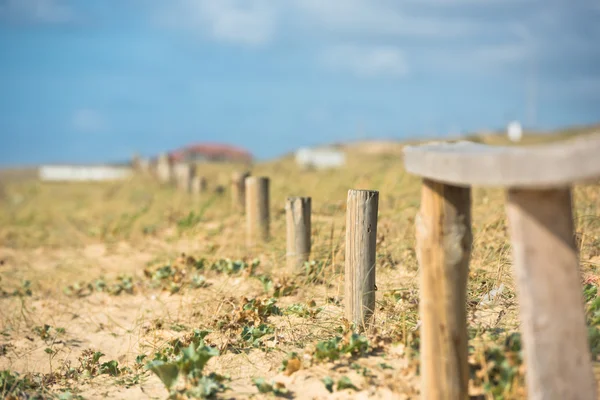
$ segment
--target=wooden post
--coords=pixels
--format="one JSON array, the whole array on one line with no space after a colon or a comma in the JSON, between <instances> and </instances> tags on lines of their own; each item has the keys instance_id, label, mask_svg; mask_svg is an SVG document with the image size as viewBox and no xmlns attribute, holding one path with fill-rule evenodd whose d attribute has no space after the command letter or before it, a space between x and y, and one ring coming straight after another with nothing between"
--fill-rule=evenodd
<instances>
[{"instance_id":1,"label":"wooden post","mask_svg":"<svg viewBox=\"0 0 600 400\"><path fill-rule=\"evenodd\" d=\"M196 180L196 174L197 172L196 165L192 163L188 163L190 164L186 164L185 183L183 184L182 182L182 189L189 193L192 193L194 181Z\"/></svg>"},{"instance_id":2,"label":"wooden post","mask_svg":"<svg viewBox=\"0 0 600 400\"><path fill-rule=\"evenodd\" d=\"M132 169L136 171L139 171L140 169L140 162L141 158L139 154L140 153L135 152L132 156L131 165Z\"/></svg>"},{"instance_id":3,"label":"wooden post","mask_svg":"<svg viewBox=\"0 0 600 400\"><path fill-rule=\"evenodd\" d=\"M245 209L246 200L245 199L245 182L246 178L250 176L250 172L233 172L231 179L231 185L232 201L233 209L243 213Z\"/></svg>"},{"instance_id":4,"label":"wooden post","mask_svg":"<svg viewBox=\"0 0 600 400\"><path fill-rule=\"evenodd\" d=\"M451 400L468 399L468 359L466 313L466 287L472 242L471 223L471 188L458 187L424 179L422 190L421 207L416 219L416 233L417 255L420 266L420 314L421 318L420 339L421 363L421 399L446 399Z\"/></svg>"},{"instance_id":5,"label":"wooden post","mask_svg":"<svg viewBox=\"0 0 600 400\"><path fill-rule=\"evenodd\" d=\"M197 175L192 178L190 186L190 190L192 194L197 195L198 195L205 192L206 190L207 184L206 180L203 176L199 176Z\"/></svg>"},{"instance_id":6,"label":"wooden post","mask_svg":"<svg viewBox=\"0 0 600 400\"><path fill-rule=\"evenodd\" d=\"M150 173L149 172L149 160L146 158L140 156L139 153L134 153L132 157L131 165L133 170L137 173L146 174Z\"/></svg>"},{"instance_id":7,"label":"wooden post","mask_svg":"<svg viewBox=\"0 0 600 400\"><path fill-rule=\"evenodd\" d=\"M149 173L150 167L149 160L146 158L140 158L138 164L139 171L143 174L148 175Z\"/></svg>"},{"instance_id":8,"label":"wooden post","mask_svg":"<svg viewBox=\"0 0 600 400\"><path fill-rule=\"evenodd\" d=\"M191 176L192 170L191 172L192 167L190 164L184 163L176 163L173 168L174 176L177 187L180 191L189 192L190 188Z\"/></svg>"},{"instance_id":9,"label":"wooden post","mask_svg":"<svg viewBox=\"0 0 600 400\"><path fill-rule=\"evenodd\" d=\"M577 251L575 243L571 193L568 188L542 190L508 189L507 213L513 250L514 270L519 300L524 356L527 367L526 380L529 399L596 399L596 389L592 366L587 333Z\"/></svg>"},{"instance_id":10,"label":"wooden post","mask_svg":"<svg viewBox=\"0 0 600 400\"><path fill-rule=\"evenodd\" d=\"M158 157L156 169L158 181L162 184L167 184L171 183L172 177L172 167L168 155L163 153Z\"/></svg>"},{"instance_id":11,"label":"wooden post","mask_svg":"<svg viewBox=\"0 0 600 400\"><path fill-rule=\"evenodd\" d=\"M363 190L349 190L347 198L345 267L345 314L348 321L355 324L358 329L365 329L371 322L375 307L376 250L377 222L379 192L375 191Z\"/></svg>"},{"instance_id":12,"label":"wooden post","mask_svg":"<svg viewBox=\"0 0 600 400\"><path fill-rule=\"evenodd\" d=\"M270 220L269 207L269 177L246 177L245 184L246 210L247 228L247 245L251 247L259 241L266 242L269 238L269 224Z\"/></svg>"},{"instance_id":13,"label":"wooden post","mask_svg":"<svg viewBox=\"0 0 600 400\"><path fill-rule=\"evenodd\" d=\"M286 253L287 265L295 271L301 271L305 261L308 261L311 249L311 197L291 197L287 199L285 208L286 212L287 242L287 251Z\"/></svg>"}]
</instances>

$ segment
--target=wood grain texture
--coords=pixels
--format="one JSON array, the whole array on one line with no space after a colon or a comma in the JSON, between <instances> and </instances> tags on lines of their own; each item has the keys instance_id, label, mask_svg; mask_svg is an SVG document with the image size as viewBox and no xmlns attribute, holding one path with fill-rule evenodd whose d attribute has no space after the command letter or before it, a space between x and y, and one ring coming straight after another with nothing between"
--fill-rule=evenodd
<instances>
[{"instance_id":1,"label":"wood grain texture","mask_svg":"<svg viewBox=\"0 0 600 400\"><path fill-rule=\"evenodd\" d=\"M207 187L207 182L205 177L196 175L192 178L190 186L190 190L192 194L197 195L201 194L205 192Z\"/></svg>"},{"instance_id":2,"label":"wood grain texture","mask_svg":"<svg viewBox=\"0 0 600 400\"><path fill-rule=\"evenodd\" d=\"M533 400L542 399L597 399L596 389L587 335L577 250L575 243L571 193L568 188L548 190L508 190L507 212L512 246L517 292L519 300L525 362L527 366L526 381L528 389L528 398Z\"/></svg>"},{"instance_id":3,"label":"wood grain texture","mask_svg":"<svg viewBox=\"0 0 600 400\"><path fill-rule=\"evenodd\" d=\"M347 320L354 323L360 329L365 329L372 321L375 309L376 247L378 207L379 193L375 191L363 190L349 190L347 198L346 238L345 261L345 315Z\"/></svg>"},{"instance_id":4,"label":"wood grain texture","mask_svg":"<svg viewBox=\"0 0 600 400\"><path fill-rule=\"evenodd\" d=\"M260 242L265 242L269 240L270 233L269 190L269 177L254 177L250 176L245 179L246 216L247 228L247 245L250 247Z\"/></svg>"},{"instance_id":5,"label":"wood grain texture","mask_svg":"<svg viewBox=\"0 0 600 400\"><path fill-rule=\"evenodd\" d=\"M169 156L165 154L161 154L158 158L156 166L156 175L159 183L164 184L170 184L172 180L172 166L168 157Z\"/></svg>"},{"instance_id":6,"label":"wood grain texture","mask_svg":"<svg viewBox=\"0 0 600 400\"><path fill-rule=\"evenodd\" d=\"M246 199L245 192L246 194L245 186L245 182L246 178L250 176L250 172L244 171L237 171L232 173L231 180L231 185L232 205L233 209L237 211L242 213L245 211Z\"/></svg>"},{"instance_id":7,"label":"wood grain texture","mask_svg":"<svg viewBox=\"0 0 600 400\"><path fill-rule=\"evenodd\" d=\"M193 189L194 182L197 180L197 168L196 164L190 163L192 164L188 164L188 174L187 181L185 189L187 192L192 193Z\"/></svg>"},{"instance_id":8,"label":"wood grain texture","mask_svg":"<svg viewBox=\"0 0 600 400\"><path fill-rule=\"evenodd\" d=\"M179 190L185 192L189 192L190 188L191 177L191 173L192 165L185 163L177 163L173 165L173 171L175 178L176 185Z\"/></svg>"},{"instance_id":9,"label":"wood grain texture","mask_svg":"<svg viewBox=\"0 0 600 400\"><path fill-rule=\"evenodd\" d=\"M587 136L544 145L511 147L484 145L470 142L448 143L441 143L418 146L408 146L404 148L404 162L407 171L415 175L457 186L487 186L525 188L551 188L568 185L572 183L596 180L600 175L600 134Z\"/></svg>"},{"instance_id":10,"label":"wood grain texture","mask_svg":"<svg viewBox=\"0 0 600 400\"><path fill-rule=\"evenodd\" d=\"M305 262L309 260L311 249L311 197L291 197L286 200L285 211L286 209L286 242L287 246L286 257L288 267L297 272L301 272Z\"/></svg>"},{"instance_id":11,"label":"wood grain texture","mask_svg":"<svg viewBox=\"0 0 600 400\"><path fill-rule=\"evenodd\" d=\"M416 219L417 256L420 267L420 314L422 323L420 328L421 364L421 399L442 399L455 400L468 398L468 369L466 305L466 288L472 243L471 222L471 189L451 186L425 179L422 188L421 207Z\"/></svg>"}]
</instances>

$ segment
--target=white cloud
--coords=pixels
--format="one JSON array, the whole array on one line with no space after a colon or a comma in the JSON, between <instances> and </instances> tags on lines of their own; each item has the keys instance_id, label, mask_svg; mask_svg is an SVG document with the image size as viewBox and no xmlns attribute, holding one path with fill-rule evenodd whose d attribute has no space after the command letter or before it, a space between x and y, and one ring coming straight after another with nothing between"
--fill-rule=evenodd
<instances>
[{"instance_id":1,"label":"white cloud","mask_svg":"<svg viewBox=\"0 0 600 400\"><path fill-rule=\"evenodd\" d=\"M562 80L558 82L552 87L546 87L540 88L546 98L563 99L566 97L570 100L595 101L600 101L600 76L591 76L580 76Z\"/></svg>"},{"instance_id":2,"label":"white cloud","mask_svg":"<svg viewBox=\"0 0 600 400\"><path fill-rule=\"evenodd\" d=\"M306 23L311 26L318 26L323 29L341 34L367 36L379 36L398 37L402 36L421 37L439 37L458 36L468 34L482 26L477 20L454 17L445 17L439 14L413 13L399 2L376 0L355 0L333 1L311 0L294 0L294 7L307 18Z\"/></svg>"},{"instance_id":3,"label":"white cloud","mask_svg":"<svg viewBox=\"0 0 600 400\"><path fill-rule=\"evenodd\" d=\"M71 118L71 124L72 128L81 133L93 133L101 131L106 128L106 122L102 115L98 111L91 109L79 109L74 112Z\"/></svg>"},{"instance_id":4,"label":"white cloud","mask_svg":"<svg viewBox=\"0 0 600 400\"><path fill-rule=\"evenodd\" d=\"M405 76L408 72L408 66L403 52L398 48L390 46L368 46L346 45L341 45L330 48L322 54L322 60L327 66L336 70L345 70L353 73L360 77L374 77L378 76L399 77Z\"/></svg>"},{"instance_id":5,"label":"white cloud","mask_svg":"<svg viewBox=\"0 0 600 400\"><path fill-rule=\"evenodd\" d=\"M467 53L468 58L481 64L485 64L489 66L503 66L515 64L519 64L525 61L533 49L524 43L515 43L511 44L502 44L491 46L481 46L470 49Z\"/></svg>"},{"instance_id":6,"label":"white cloud","mask_svg":"<svg viewBox=\"0 0 600 400\"><path fill-rule=\"evenodd\" d=\"M0 4L0 19L4 19L12 21L20 21L40 23L63 23L72 21L74 18L74 12L68 5L63 2L55 0L6 0L4 4Z\"/></svg>"},{"instance_id":7,"label":"white cloud","mask_svg":"<svg viewBox=\"0 0 600 400\"><path fill-rule=\"evenodd\" d=\"M217 40L225 42L250 46L259 46L270 42L276 32L277 8L274 2L269 0L172 0L167 11L162 14L163 19L171 26L183 27L212 37Z\"/></svg>"},{"instance_id":8,"label":"white cloud","mask_svg":"<svg viewBox=\"0 0 600 400\"><path fill-rule=\"evenodd\" d=\"M287 30L301 27L300 35L308 33L333 34L337 36L384 37L390 38L407 37L429 37L433 38L462 36L490 28L476 18L451 17L437 11L424 10L413 0L408 8L402 3L390 0L289 0L285 1L277 0L170 0L167 6L160 2L160 19L175 27L185 27L225 42L255 46L269 43L282 33L278 28L283 27ZM461 2L474 0L460 0ZM493 0L494 4L500 0Z\"/></svg>"},{"instance_id":9,"label":"white cloud","mask_svg":"<svg viewBox=\"0 0 600 400\"><path fill-rule=\"evenodd\" d=\"M387 75L400 76L406 74L408 61L414 71L418 65L448 70L486 72L486 68L497 71L505 67L523 66L530 55L561 54L566 50L589 49L590 41L573 34L573 40L560 36L569 29L564 27L565 10L574 15L581 11L581 7L552 2L548 4L540 0L390 0L171 0L167 3L161 0L135 0L162 5L161 16L167 15L172 27L185 28L216 41L253 47L289 43L310 43L315 48L331 48L331 53L321 58L327 66L350 71L362 76ZM367 47L349 48L343 43L365 43ZM368 48L372 48L368 58L363 57ZM562 41L561 46L555 46L557 40ZM397 46L402 46L403 52L398 51Z\"/></svg>"},{"instance_id":10,"label":"white cloud","mask_svg":"<svg viewBox=\"0 0 600 400\"><path fill-rule=\"evenodd\" d=\"M491 76L506 73L508 69L512 71L520 69L525 74L531 67L532 58L531 53L532 49L529 44L518 42L507 44L483 45L475 45L454 49L438 49L433 52L429 52L423 55L420 60L421 64L433 69L449 73L465 73Z\"/></svg>"},{"instance_id":11,"label":"white cloud","mask_svg":"<svg viewBox=\"0 0 600 400\"><path fill-rule=\"evenodd\" d=\"M482 7L507 6L516 5L529 5L535 3L543 3L543 0L403 0L404 3L411 4L427 5L429 6L455 8L467 6Z\"/></svg>"}]
</instances>

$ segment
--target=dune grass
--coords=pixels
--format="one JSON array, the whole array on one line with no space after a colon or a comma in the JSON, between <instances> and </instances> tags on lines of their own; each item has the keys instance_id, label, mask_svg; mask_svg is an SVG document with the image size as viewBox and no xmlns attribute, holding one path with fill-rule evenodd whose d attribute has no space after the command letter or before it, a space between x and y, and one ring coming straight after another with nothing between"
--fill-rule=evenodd
<instances>
[{"instance_id":1,"label":"dune grass","mask_svg":"<svg viewBox=\"0 0 600 400\"><path fill-rule=\"evenodd\" d=\"M233 210L229 192L214 194L215 185L226 185L235 166L206 165L198 169L209 181L209 191L197 197L156 184L150 177L138 176L127 182L95 184L42 183L32 180L7 182L0 212L0 371L0 393L9 398L34 393L40 398L167 398L171 382L171 395L237 398L280 396L295 398L352 398L358 395L413 398L418 395L418 265L415 254L414 218L419 206L420 180L405 173L398 157L353 152L345 169L325 171L301 171L289 157L251 167L252 174L271 177L271 240L252 249L244 248L245 219ZM517 310L502 191L477 188L473 192L473 248L468 287L468 310L470 342L470 393L481 398L517 399L525 396ZM342 308L346 194L349 188L380 190L377 265L377 304L375 329L359 336L344 320ZM597 270L600 264L600 183L575 187L575 220L593 349L595 357L600 350L600 322L596 314ZM305 271L289 271L285 265L285 199L289 196L312 196L313 250Z\"/></svg>"}]
</instances>

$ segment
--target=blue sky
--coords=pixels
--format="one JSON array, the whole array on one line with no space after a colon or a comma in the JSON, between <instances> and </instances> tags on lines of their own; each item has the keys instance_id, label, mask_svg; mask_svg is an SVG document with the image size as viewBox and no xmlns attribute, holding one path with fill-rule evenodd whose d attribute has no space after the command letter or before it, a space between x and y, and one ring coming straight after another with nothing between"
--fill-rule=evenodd
<instances>
[{"instance_id":1,"label":"blue sky","mask_svg":"<svg viewBox=\"0 0 600 400\"><path fill-rule=\"evenodd\" d=\"M600 121L600 2L594 0L99 0L0 0L0 165L18 165L49 162L97 162L128 159L134 151L148 156L193 142L214 141L246 146L257 158L272 158L301 146L362 138L408 138L504 127L510 120L519 119L527 126L543 129Z\"/></svg>"}]
</instances>

